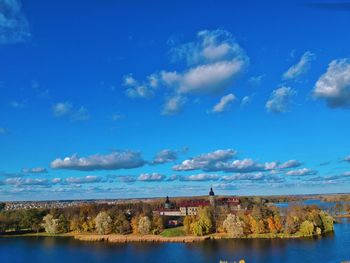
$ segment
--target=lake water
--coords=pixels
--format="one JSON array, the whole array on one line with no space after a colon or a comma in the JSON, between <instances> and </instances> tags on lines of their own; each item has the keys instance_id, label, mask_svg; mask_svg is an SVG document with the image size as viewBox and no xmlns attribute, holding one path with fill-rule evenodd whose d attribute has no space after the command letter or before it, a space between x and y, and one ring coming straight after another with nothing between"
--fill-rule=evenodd
<instances>
[{"instance_id":1,"label":"lake water","mask_svg":"<svg viewBox=\"0 0 350 263\"><path fill-rule=\"evenodd\" d=\"M145 243L111 244L104 242L84 242L75 240L71 238L32 237L0 238L0 262L43 262L47 263L94 262L148 262L152 263L179 262L219 262L220 259L233 261L244 258L247 263L256 262L335 262L350 260L350 221L344 220L342 224L335 224L335 233L327 235L321 238L297 239L292 240L280 239L266 240L262 239L246 240L228 240L208 241L200 243L187 244L179 243Z\"/></svg>"}]
</instances>

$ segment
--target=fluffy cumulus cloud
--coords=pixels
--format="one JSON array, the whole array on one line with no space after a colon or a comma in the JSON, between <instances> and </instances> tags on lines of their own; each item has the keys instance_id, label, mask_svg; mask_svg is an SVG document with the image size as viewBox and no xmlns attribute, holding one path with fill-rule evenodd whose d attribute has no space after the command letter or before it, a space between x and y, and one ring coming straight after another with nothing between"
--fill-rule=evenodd
<instances>
[{"instance_id":1,"label":"fluffy cumulus cloud","mask_svg":"<svg viewBox=\"0 0 350 263\"><path fill-rule=\"evenodd\" d=\"M283 86L283 87L277 89L272 92L268 101L267 101L265 106L268 111L274 113L283 113L288 111L290 106L292 102L293 97L296 95L296 91L290 87Z\"/></svg>"},{"instance_id":2,"label":"fluffy cumulus cloud","mask_svg":"<svg viewBox=\"0 0 350 263\"><path fill-rule=\"evenodd\" d=\"M145 163L139 152L131 151L119 151L104 155L97 154L86 157L80 157L75 154L69 157L62 158L58 158L51 162L51 167L55 169L66 169L87 171L98 170L107 170L128 169L140 167L144 165Z\"/></svg>"},{"instance_id":3,"label":"fluffy cumulus cloud","mask_svg":"<svg viewBox=\"0 0 350 263\"><path fill-rule=\"evenodd\" d=\"M350 59L340 59L338 60L333 60L329 65L327 70L317 81L314 87L313 92L314 97L318 99L324 99L329 107L334 108L350 108Z\"/></svg>"},{"instance_id":4,"label":"fluffy cumulus cloud","mask_svg":"<svg viewBox=\"0 0 350 263\"><path fill-rule=\"evenodd\" d=\"M153 160L152 159L151 164L162 164L170 162L174 162L178 157L177 151L168 149L165 149L157 153Z\"/></svg>"},{"instance_id":5,"label":"fluffy cumulus cloud","mask_svg":"<svg viewBox=\"0 0 350 263\"><path fill-rule=\"evenodd\" d=\"M212 112L217 113L223 112L229 110L229 109L231 105L235 100L236 98L234 94L230 93L230 94L224 96L220 99L219 103L218 103L213 107Z\"/></svg>"},{"instance_id":6,"label":"fluffy cumulus cloud","mask_svg":"<svg viewBox=\"0 0 350 263\"><path fill-rule=\"evenodd\" d=\"M209 170L214 171L234 172L237 173L247 173L261 171L273 170L274 169L278 166L278 163L276 162L259 163L251 159L247 158L246 159L229 161L223 162L218 162L216 163L212 166L208 168Z\"/></svg>"},{"instance_id":7,"label":"fluffy cumulus cloud","mask_svg":"<svg viewBox=\"0 0 350 263\"><path fill-rule=\"evenodd\" d=\"M25 16L22 11L21 1L17 0L0 0L0 44L7 44L24 42L29 40L31 36L28 22Z\"/></svg>"},{"instance_id":8,"label":"fluffy cumulus cloud","mask_svg":"<svg viewBox=\"0 0 350 263\"><path fill-rule=\"evenodd\" d=\"M293 79L297 78L302 75L306 73L309 69L312 61L316 58L315 54L311 53L310 51L306 51L302 56L298 62L299 63L297 63L289 68L283 75L283 78L286 79Z\"/></svg>"},{"instance_id":9,"label":"fluffy cumulus cloud","mask_svg":"<svg viewBox=\"0 0 350 263\"><path fill-rule=\"evenodd\" d=\"M81 121L88 120L90 117L88 110L83 106L80 107L75 109L72 103L68 102L59 102L55 104L54 104L52 108L53 113L55 117L67 117L71 119L73 121Z\"/></svg>"},{"instance_id":10,"label":"fluffy cumulus cloud","mask_svg":"<svg viewBox=\"0 0 350 263\"><path fill-rule=\"evenodd\" d=\"M47 169L42 167L37 167L33 168L23 168L22 171L24 173L34 173L32 174L41 173L47 173Z\"/></svg>"},{"instance_id":11,"label":"fluffy cumulus cloud","mask_svg":"<svg viewBox=\"0 0 350 263\"><path fill-rule=\"evenodd\" d=\"M180 164L173 166L173 170L178 171L185 171L201 169L203 170L207 170L214 165L217 163L215 162L228 160L235 156L236 152L236 151L232 149L229 149L225 150L218 150L208 153L203 154L193 158L185 160Z\"/></svg>"},{"instance_id":12,"label":"fluffy cumulus cloud","mask_svg":"<svg viewBox=\"0 0 350 263\"><path fill-rule=\"evenodd\" d=\"M94 176L88 175L90 176L80 177L70 177L65 179L65 182L69 184L80 184L93 183L97 183L102 181L102 177L98 176Z\"/></svg>"},{"instance_id":13,"label":"fluffy cumulus cloud","mask_svg":"<svg viewBox=\"0 0 350 263\"><path fill-rule=\"evenodd\" d=\"M318 171L307 168L300 168L302 169L293 170L286 172L286 175L293 176L301 176L314 175L318 173Z\"/></svg>"},{"instance_id":14,"label":"fluffy cumulus cloud","mask_svg":"<svg viewBox=\"0 0 350 263\"><path fill-rule=\"evenodd\" d=\"M165 175L157 173L142 173L142 175L141 173L137 179L139 181L151 182L154 181L163 181L165 179Z\"/></svg>"},{"instance_id":15,"label":"fluffy cumulus cloud","mask_svg":"<svg viewBox=\"0 0 350 263\"><path fill-rule=\"evenodd\" d=\"M172 57L179 61L185 61L187 65L184 70L178 71L172 71L162 70L147 77L145 81L138 82L131 74L124 76L123 85L127 88L125 92L128 97L135 98L149 98L153 96L156 90L160 87L167 88L167 95L162 114L171 115L178 113L185 103L187 95L197 95L220 94L228 88L232 86L234 79L246 68L249 60L244 51L237 43L230 32L223 30L217 30L211 31L206 30L198 32L195 41L176 46L171 49Z\"/></svg>"}]
</instances>

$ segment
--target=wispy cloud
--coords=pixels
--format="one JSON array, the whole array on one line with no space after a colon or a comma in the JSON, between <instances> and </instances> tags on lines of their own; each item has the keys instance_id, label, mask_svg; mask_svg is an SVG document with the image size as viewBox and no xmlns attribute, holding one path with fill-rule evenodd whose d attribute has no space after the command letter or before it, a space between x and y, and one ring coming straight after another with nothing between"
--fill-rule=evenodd
<instances>
[{"instance_id":1,"label":"wispy cloud","mask_svg":"<svg viewBox=\"0 0 350 263\"><path fill-rule=\"evenodd\" d=\"M315 54L310 52L311 51L306 51L302 56L298 62L294 65L289 68L283 75L283 78L287 80L295 79L304 74L309 70L311 63L316 58Z\"/></svg>"},{"instance_id":2,"label":"wispy cloud","mask_svg":"<svg viewBox=\"0 0 350 263\"><path fill-rule=\"evenodd\" d=\"M74 109L73 104L69 102L59 102L55 104L54 104L52 108L54 116L57 117L68 117L70 120L75 121L82 121L89 120L90 116L88 110L83 106L80 107L76 109Z\"/></svg>"},{"instance_id":3,"label":"wispy cloud","mask_svg":"<svg viewBox=\"0 0 350 263\"><path fill-rule=\"evenodd\" d=\"M293 97L296 95L296 91L290 87L283 86L283 87L277 89L272 92L268 101L267 101L265 106L268 112L277 113L284 113L288 111L291 105Z\"/></svg>"},{"instance_id":4,"label":"wispy cloud","mask_svg":"<svg viewBox=\"0 0 350 263\"><path fill-rule=\"evenodd\" d=\"M228 111L233 102L237 99L236 98L234 94L231 93L222 97L221 98L219 102L213 107L212 112L216 113L225 112L223 111Z\"/></svg>"},{"instance_id":5,"label":"wispy cloud","mask_svg":"<svg viewBox=\"0 0 350 263\"><path fill-rule=\"evenodd\" d=\"M21 1L17 0L0 0L0 44L8 44L24 42L28 41L32 37L29 29L29 24L25 16L22 11Z\"/></svg>"},{"instance_id":6,"label":"wispy cloud","mask_svg":"<svg viewBox=\"0 0 350 263\"><path fill-rule=\"evenodd\" d=\"M24 173L34 173L32 174L41 173L47 173L47 169L42 167L37 167L33 168L23 168L22 171Z\"/></svg>"}]
</instances>

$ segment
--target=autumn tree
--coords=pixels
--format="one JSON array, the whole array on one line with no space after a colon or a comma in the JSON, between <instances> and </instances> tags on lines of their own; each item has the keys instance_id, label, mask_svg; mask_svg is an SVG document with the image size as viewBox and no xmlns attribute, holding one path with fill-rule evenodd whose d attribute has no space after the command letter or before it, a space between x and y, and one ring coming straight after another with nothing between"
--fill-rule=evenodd
<instances>
[{"instance_id":1,"label":"autumn tree","mask_svg":"<svg viewBox=\"0 0 350 263\"><path fill-rule=\"evenodd\" d=\"M210 210L206 207L198 209L198 214L195 222L193 223L192 224L193 234L199 236L201 236L206 235L210 233L213 225L212 224L212 215L210 214Z\"/></svg>"},{"instance_id":2,"label":"autumn tree","mask_svg":"<svg viewBox=\"0 0 350 263\"><path fill-rule=\"evenodd\" d=\"M153 234L158 234L164 230L164 223L163 218L159 215L157 214L153 216L152 221L152 228Z\"/></svg>"},{"instance_id":3,"label":"autumn tree","mask_svg":"<svg viewBox=\"0 0 350 263\"><path fill-rule=\"evenodd\" d=\"M144 216L140 217L140 218L138 222L138 232L143 235L149 234L151 229L151 222L148 216Z\"/></svg>"},{"instance_id":4,"label":"autumn tree","mask_svg":"<svg viewBox=\"0 0 350 263\"><path fill-rule=\"evenodd\" d=\"M55 219L51 214L47 214L47 215L43 217L43 226L46 232L50 234L57 234L59 232L58 223L58 219Z\"/></svg>"},{"instance_id":5,"label":"autumn tree","mask_svg":"<svg viewBox=\"0 0 350 263\"><path fill-rule=\"evenodd\" d=\"M226 232L231 236L235 238L242 237L244 234L244 222L240 220L241 219L237 216L232 214L229 214L223 223L223 226Z\"/></svg>"},{"instance_id":6,"label":"autumn tree","mask_svg":"<svg viewBox=\"0 0 350 263\"><path fill-rule=\"evenodd\" d=\"M192 228L193 224L195 221L196 220L194 216L193 216L187 215L189 216L185 216L183 223L185 232L187 233L185 234L191 235L189 234L193 234L193 230Z\"/></svg>"},{"instance_id":7,"label":"autumn tree","mask_svg":"<svg viewBox=\"0 0 350 263\"><path fill-rule=\"evenodd\" d=\"M95 227L98 233L101 234L107 234L111 233L112 229L112 220L108 213L104 211L101 211L96 217L94 221L95 223Z\"/></svg>"},{"instance_id":8,"label":"autumn tree","mask_svg":"<svg viewBox=\"0 0 350 263\"><path fill-rule=\"evenodd\" d=\"M130 224L126 217L124 213L120 212L122 213L118 213L113 223L113 228L116 233L121 234L126 234L130 232L131 228Z\"/></svg>"}]
</instances>

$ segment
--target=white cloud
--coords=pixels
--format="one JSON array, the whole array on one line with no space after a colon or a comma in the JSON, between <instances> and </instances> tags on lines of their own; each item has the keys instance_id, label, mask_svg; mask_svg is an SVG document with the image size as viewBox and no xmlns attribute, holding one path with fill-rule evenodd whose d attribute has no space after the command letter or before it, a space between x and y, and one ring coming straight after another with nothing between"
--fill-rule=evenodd
<instances>
[{"instance_id":1,"label":"white cloud","mask_svg":"<svg viewBox=\"0 0 350 263\"><path fill-rule=\"evenodd\" d=\"M197 33L197 37L195 41L186 43L172 48L171 53L174 60L185 60L188 65L213 63L218 61L227 60L239 57L245 57L244 51L242 49L237 43L233 37L231 33L225 30L204 30Z\"/></svg>"},{"instance_id":2,"label":"white cloud","mask_svg":"<svg viewBox=\"0 0 350 263\"><path fill-rule=\"evenodd\" d=\"M234 94L230 93L231 94L226 95L222 97L221 96L220 102L215 105L212 111L216 113L217 113L221 112L226 111L230 108L231 104L235 101L236 98Z\"/></svg>"},{"instance_id":3,"label":"white cloud","mask_svg":"<svg viewBox=\"0 0 350 263\"><path fill-rule=\"evenodd\" d=\"M211 167L209 167L209 170L214 171L234 172L239 173L247 173L260 171L271 170L277 167L277 163L276 162L266 163L258 163L251 159L247 158L246 159L229 161L227 162L220 162L214 163L216 164Z\"/></svg>"},{"instance_id":4,"label":"white cloud","mask_svg":"<svg viewBox=\"0 0 350 263\"><path fill-rule=\"evenodd\" d=\"M174 115L178 113L182 110L183 105L186 103L187 99L184 97L180 95L174 95L176 96L169 97L166 101L163 107L162 114L163 115Z\"/></svg>"},{"instance_id":5,"label":"white cloud","mask_svg":"<svg viewBox=\"0 0 350 263\"><path fill-rule=\"evenodd\" d=\"M193 175L185 176L179 176L180 181L215 181L220 179L220 175L216 174L211 174L202 173Z\"/></svg>"},{"instance_id":6,"label":"white cloud","mask_svg":"<svg viewBox=\"0 0 350 263\"><path fill-rule=\"evenodd\" d=\"M279 166L280 169L283 169L294 168L299 166L303 163L298 162L300 161L294 160L289 160L285 162L280 165Z\"/></svg>"},{"instance_id":7,"label":"white cloud","mask_svg":"<svg viewBox=\"0 0 350 263\"><path fill-rule=\"evenodd\" d=\"M219 94L231 87L235 78L245 69L249 62L249 59L242 48L235 41L231 33L224 30L220 30L208 31L207 30L198 32L196 41L187 43L172 49L171 54L178 60L185 60L189 66L181 71L172 71L162 70L147 77L146 81L140 82L133 78L131 74L124 76L123 84L127 87L126 95L132 98L148 98L153 96L155 91L159 87L167 88L167 97L162 113L165 115L172 115L178 113L186 101L186 95L208 95Z\"/></svg>"},{"instance_id":8,"label":"white cloud","mask_svg":"<svg viewBox=\"0 0 350 263\"><path fill-rule=\"evenodd\" d=\"M21 4L19 0L0 0L0 44L7 44L25 42L30 39L31 35L29 29L29 25L27 20L24 14L23 15Z\"/></svg>"},{"instance_id":9,"label":"white cloud","mask_svg":"<svg viewBox=\"0 0 350 263\"><path fill-rule=\"evenodd\" d=\"M350 162L350 155L346 157L345 156L344 161Z\"/></svg>"},{"instance_id":10,"label":"white cloud","mask_svg":"<svg viewBox=\"0 0 350 263\"><path fill-rule=\"evenodd\" d=\"M144 173L142 174L138 177L139 182L140 181L163 181L165 178L165 176L161 174L157 173Z\"/></svg>"},{"instance_id":11,"label":"white cloud","mask_svg":"<svg viewBox=\"0 0 350 263\"><path fill-rule=\"evenodd\" d=\"M288 111L290 106L292 102L292 98L296 95L296 91L290 87L286 87L284 86L273 91L270 96L269 100L267 101L265 106L268 111L274 113L283 113Z\"/></svg>"},{"instance_id":12,"label":"white cloud","mask_svg":"<svg viewBox=\"0 0 350 263\"><path fill-rule=\"evenodd\" d=\"M302 169L293 170L286 172L286 175L293 176L299 176L314 175L318 173L316 170L312 170L307 168L300 168Z\"/></svg>"},{"instance_id":13,"label":"white cloud","mask_svg":"<svg viewBox=\"0 0 350 263\"><path fill-rule=\"evenodd\" d=\"M163 151L158 152L154 158L151 163L154 164L161 164L175 161L176 159L177 161L177 151L172 150L168 149L161 150Z\"/></svg>"},{"instance_id":14,"label":"white cloud","mask_svg":"<svg viewBox=\"0 0 350 263\"><path fill-rule=\"evenodd\" d=\"M148 82L142 83L140 84L136 79L135 80L131 74L124 76L124 86L127 87L125 93L128 97L133 98L149 98L153 97L154 93L154 92L153 88L157 87L157 77L152 75L148 77Z\"/></svg>"},{"instance_id":15,"label":"white cloud","mask_svg":"<svg viewBox=\"0 0 350 263\"><path fill-rule=\"evenodd\" d=\"M70 114L70 113L72 109L72 104L69 102L61 102L54 104L52 109L55 116L58 117L66 116L66 115Z\"/></svg>"},{"instance_id":16,"label":"white cloud","mask_svg":"<svg viewBox=\"0 0 350 263\"><path fill-rule=\"evenodd\" d=\"M82 121L89 120L90 116L88 110L83 106L79 107L78 109L74 109L72 103L68 102L59 102L55 104L54 104L52 108L55 117L68 117L73 121Z\"/></svg>"},{"instance_id":17,"label":"white cloud","mask_svg":"<svg viewBox=\"0 0 350 263\"><path fill-rule=\"evenodd\" d=\"M75 154L70 157L66 157L63 159L58 158L51 162L51 167L55 169L62 169L81 170L85 171L98 170L107 170L128 169L135 168L143 166L145 162L142 158L140 152L128 151L118 151L110 154L102 155L98 154L85 157L80 157Z\"/></svg>"},{"instance_id":18,"label":"white cloud","mask_svg":"<svg viewBox=\"0 0 350 263\"><path fill-rule=\"evenodd\" d=\"M173 166L173 170L180 171L184 171L200 169L208 169L217 162L220 161L224 161L232 158L236 153L236 151L232 149L229 149L225 150L217 150L209 153L203 154L193 158L185 160L180 164Z\"/></svg>"},{"instance_id":19,"label":"white cloud","mask_svg":"<svg viewBox=\"0 0 350 263\"><path fill-rule=\"evenodd\" d=\"M79 177L72 177L66 178L65 182L69 184L80 184L93 183L97 183L102 181L102 177L97 176L93 176L89 175L91 176Z\"/></svg>"},{"instance_id":20,"label":"white cloud","mask_svg":"<svg viewBox=\"0 0 350 263\"><path fill-rule=\"evenodd\" d=\"M34 168L26 168L22 169L22 172L25 173L47 173L47 172L46 168L40 167L36 167Z\"/></svg>"},{"instance_id":21,"label":"white cloud","mask_svg":"<svg viewBox=\"0 0 350 263\"><path fill-rule=\"evenodd\" d=\"M306 73L309 69L312 61L316 58L315 54L311 53L310 51L306 51L302 56L299 61L299 62L292 66L283 74L283 78L286 79L294 79Z\"/></svg>"},{"instance_id":22,"label":"white cloud","mask_svg":"<svg viewBox=\"0 0 350 263\"><path fill-rule=\"evenodd\" d=\"M33 185L48 185L49 183L50 182L46 179L42 179L30 178L25 179L20 177L16 177L18 178L8 178L5 180L5 184L10 185L21 186L28 185L26 186Z\"/></svg>"},{"instance_id":23,"label":"white cloud","mask_svg":"<svg viewBox=\"0 0 350 263\"><path fill-rule=\"evenodd\" d=\"M225 176L224 176L221 178L225 181L229 181L242 180L257 181L262 180L268 178L266 177L268 176L261 172L257 173L253 173L255 174L247 173L241 173L233 175Z\"/></svg>"},{"instance_id":24,"label":"white cloud","mask_svg":"<svg viewBox=\"0 0 350 263\"><path fill-rule=\"evenodd\" d=\"M241 106L243 107L247 105L251 102L251 96L244 96L241 101Z\"/></svg>"},{"instance_id":25,"label":"white cloud","mask_svg":"<svg viewBox=\"0 0 350 263\"><path fill-rule=\"evenodd\" d=\"M314 97L320 99L324 99L329 107L334 108L350 108L350 59L340 59L338 60L333 60L329 65L327 70L317 81L314 87L313 92Z\"/></svg>"}]
</instances>

